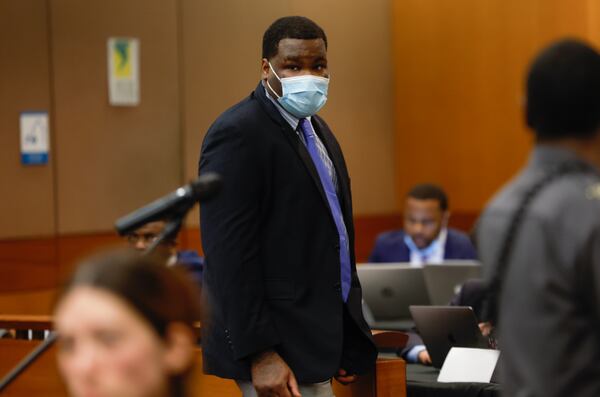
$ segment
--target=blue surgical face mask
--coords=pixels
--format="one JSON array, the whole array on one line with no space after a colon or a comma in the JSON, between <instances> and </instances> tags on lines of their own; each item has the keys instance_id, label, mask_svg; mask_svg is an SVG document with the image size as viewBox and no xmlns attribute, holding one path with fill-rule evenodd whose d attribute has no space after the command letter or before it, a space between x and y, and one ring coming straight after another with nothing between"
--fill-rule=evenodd
<instances>
[{"instance_id":1,"label":"blue surgical face mask","mask_svg":"<svg viewBox=\"0 0 600 397\"><path fill-rule=\"evenodd\" d=\"M328 90L329 78L311 75L305 75L290 77L280 78L269 63L271 69L281 84L282 88L282 94L280 97L271 86L267 79L267 84L278 97L277 99L283 108L293 115L299 118L304 118L315 114L326 104Z\"/></svg>"}]
</instances>

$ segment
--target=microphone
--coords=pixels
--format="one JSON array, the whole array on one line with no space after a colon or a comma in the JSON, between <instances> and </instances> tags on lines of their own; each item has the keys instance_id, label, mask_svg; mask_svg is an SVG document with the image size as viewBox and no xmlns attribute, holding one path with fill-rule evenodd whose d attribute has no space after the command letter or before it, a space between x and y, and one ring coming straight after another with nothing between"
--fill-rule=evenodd
<instances>
[{"instance_id":1,"label":"microphone","mask_svg":"<svg viewBox=\"0 0 600 397\"><path fill-rule=\"evenodd\" d=\"M173 192L154 201L118 219L115 224L115 228L121 236L126 235L136 230L145 224L157 220L171 217L175 215L183 215L198 201L204 201L209 199L216 195L220 190L222 184L220 175L214 173L207 173L202 175L192 182L179 188Z\"/></svg>"}]
</instances>

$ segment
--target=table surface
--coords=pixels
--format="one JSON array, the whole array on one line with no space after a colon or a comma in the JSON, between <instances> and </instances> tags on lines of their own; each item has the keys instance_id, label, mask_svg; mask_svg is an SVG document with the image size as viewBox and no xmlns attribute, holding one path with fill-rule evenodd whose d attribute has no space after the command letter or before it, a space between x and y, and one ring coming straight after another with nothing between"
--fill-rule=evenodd
<instances>
[{"instance_id":1,"label":"table surface","mask_svg":"<svg viewBox=\"0 0 600 397\"><path fill-rule=\"evenodd\" d=\"M500 385L491 383L440 383L436 381L439 374L439 370L435 368L418 364L407 364L406 370L407 384L407 396L410 397L474 397L496 397L500 396Z\"/></svg>"}]
</instances>

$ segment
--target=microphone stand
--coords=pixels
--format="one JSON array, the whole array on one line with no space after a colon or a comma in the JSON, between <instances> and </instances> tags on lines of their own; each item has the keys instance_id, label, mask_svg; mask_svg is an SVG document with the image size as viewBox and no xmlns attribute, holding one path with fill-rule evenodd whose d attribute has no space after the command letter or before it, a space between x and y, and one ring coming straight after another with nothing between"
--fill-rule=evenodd
<instances>
[{"instance_id":1,"label":"microphone stand","mask_svg":"<svg viewBox=\"0 0 600 397\"><path fill-rule=\"evenodd\" d=\"M191 207L189 207L182 211L177 213L172 219L168 221L163 230L157 237L148 247L144 252L144 255L149 255L153 253L158 246L164 242L169 240L174 241L176 238L181 228L185 216Z\"/></svg>"},{"instance_id":2,"label":"microphone stand","mask_svg":"<svg viewBox=\"0 0 600 397\"><path fill-rule=\"evenodd\" d=\"M56 332L50 332L48 337L44 340L37 346L25 357L5 376L0 380L0 392L7 386L16 378L31 364L43 353L52 346L56 339Z\"/></svg>"}]
</instances>

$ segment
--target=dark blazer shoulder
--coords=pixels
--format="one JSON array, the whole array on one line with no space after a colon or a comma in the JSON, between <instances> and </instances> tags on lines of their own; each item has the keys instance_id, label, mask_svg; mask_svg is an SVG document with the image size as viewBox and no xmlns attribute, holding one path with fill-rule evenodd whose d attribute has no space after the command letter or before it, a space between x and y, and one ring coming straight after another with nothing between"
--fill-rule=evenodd
<instances>
[{"instance_id":1,"label":"dark blazer shoulder","mask_svg":"<svg viewBox=\"0 0 600 397\"><path fill-rule=\"evenodd\" d=\"M369 259L370 262L403 262L409 260L409 252L404 240L405 232L401 229L397 230L393 230L384 232L378 235L376 239L374 248Z\"/></svg>"},{"instance_id":2,"label":"dark blazer shoulder","mask_svg":"<svg viewBox=\"0 0 600 397\"><path fill-rule=\"evenodd\" d=\"M257 121L261 121L265 116L262 111L257 111L261 107L256 97L256 90L248 95L248 96L224 111L218 116L209 128L209 132L216 129L220 129L235 126L243 125L243 123L251 123Z\"/></svg>"},{"instance_id":3,"label":"dark blazer shoulder","mask_svg":"<svg viewBox=\"0 0 600 397\"><path fill-rule=\"evenodd\" d=\"M448 238L454 240L452 241L465 242L469 242L470 244L470 239L468 235L466 233L454 228L448 228Z\"/></svg>"},{"instance_id":4,"label":"dark blazer shoulder","mask_svg":"<svg viewBox=\"0 0 600 397\"><path fill-rule=\"evenodd\" d=\"M397 230L392 230L380 233L377 237L377 241L386 242L395 242L399 240L403 241L405 234L405 232L401 229Z\"/></svg>"},{"instance_id":5,"label":"dark blazer shoulder","mask_svg":"<svg viewBox=\"0 0 600 397\"><path fill-rule=\"evenodd\" d=\"M449 227L445 250L445 259L463 259L468 260L477 258L476 251L469 236L465 233L456 229L450 228Z\"/></svg>"}]
</instances>

